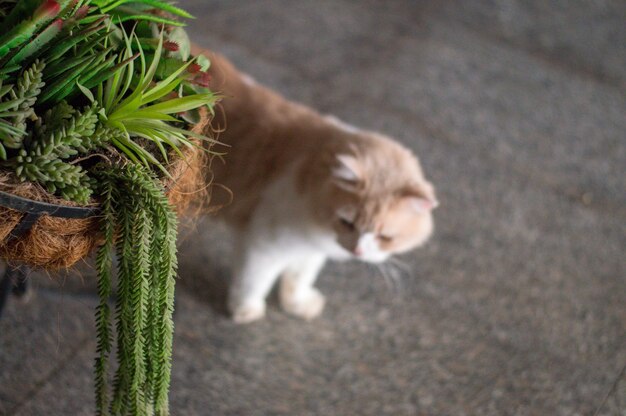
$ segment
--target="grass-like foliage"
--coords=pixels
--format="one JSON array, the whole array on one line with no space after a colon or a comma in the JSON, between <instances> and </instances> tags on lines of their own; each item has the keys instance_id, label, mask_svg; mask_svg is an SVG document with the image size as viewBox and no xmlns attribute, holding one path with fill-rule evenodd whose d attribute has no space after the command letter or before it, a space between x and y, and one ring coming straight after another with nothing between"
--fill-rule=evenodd
<instances>
[{"instance_id":1,"label":"grass-like foliage","mask_svg":"<svg viewBox=\"0 0 626 416\"><path fill-rule=\"evenodd\" d=\"M124 167L104 170L97 174L103 197L103 224L105 243L100 249L97 256L98 286L100 301L97 312L98 355L96 359L96 395L97 415L163 415L168 413L168 392L170 376L173 326L174 281L177 267L176 252L177 218L162 189L151 173L139 165L129 164ZM108 301L111 291L112 250L114 246L120 260L118 268L118 294L116 308L117 353L119 364L114 378L112 399L107 384L108 357L112 349L111 311ZM119 224L118 229L112 224Z\"/></svg>"},{"instance_id":2,"label":"grass-like foliage","mask_svg":"<svg viewBox=\"0 0 626 416\"><path fill-rule=\"evenodd\" d=\"M204 105L213 105L219 97L211 92L189 94L179 98L175 92L185 79L186 70L192 61L180 65L161 81L153 82L162 55L163 41L162 35L159 39L150 64L146 70L145 54L137 37L135 43L141 63L141 68L136 75L134 62L122 68L111 78L98 89L96 101L103 104L104 110L102 114L106 124L125 133L113 139L113 144L126 154L131 160L146 165L153 164L167 174L165 169L152 153L136 143L131 137L139 137L150 141L157 146L165 162L168 157L166 146L176 150L182 145L192 146L192 142L187 138L192 137L206 140L206 138L172 124L183 122L172 115L195 109ZM126 48L126 60L133 55L132 40L125 36ZM173 93L176 97L161 102L161 99ZM130 95L127 94L134 82L135 86Z\"/></svg>"}]
</instances>

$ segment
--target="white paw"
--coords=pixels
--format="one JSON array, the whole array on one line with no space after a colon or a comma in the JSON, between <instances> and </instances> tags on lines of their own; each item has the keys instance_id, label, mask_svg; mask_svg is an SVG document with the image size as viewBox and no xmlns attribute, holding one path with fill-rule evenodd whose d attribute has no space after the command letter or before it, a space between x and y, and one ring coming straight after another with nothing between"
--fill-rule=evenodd
<instances>
[{"instance_id":1,"label":"white paw","mask_svg":"<svg viewBox=\"0 0 626 416\"><path fill-rule=\"evenodd\" d=\"M246 324L263 318L265 315L266 306L264 302L253 302L248 303L243 303L237 306L231 307L231 311L234 322L238 324Z\"/></svg>"},{"instance_id":2,"label":"white paw","mask_svg":"<svg viewBox=\"0 0 626 416\"><path fill-rule=\"evenodd\" d=\"M304 294L296 299L283 296L281 300L281 307L287 312L295 316L308 320L313 319L320 315L325 305L325 298L316 288L312 288Z\"/></svg>"}]
</instances>

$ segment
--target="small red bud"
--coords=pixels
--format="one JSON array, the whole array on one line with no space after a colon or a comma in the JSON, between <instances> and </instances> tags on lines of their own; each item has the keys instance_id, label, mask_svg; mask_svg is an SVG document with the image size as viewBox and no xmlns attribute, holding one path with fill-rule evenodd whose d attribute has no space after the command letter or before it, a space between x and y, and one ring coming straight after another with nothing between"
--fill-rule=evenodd
<instances>
[{"instance_id":1,"label":"small red bud","mask_svg":"<svg viewBox=\"0 0 626 416\"><path fill-rule=\"evenodd\" d=\"M197 73L201 70L201 66L200 65L196 63L193 63L188 66L187 71L192 74L196 74Z\"/></svg>"},{"instance_id":2,"label":"small red bud","mask_svg":"<svg viewBox=\"0 0 626 416\"><path fill-rule=\"evenodd\" d=\"M60 11L60 5L57 1L53 0L45 0L35 11L33 18L36 20L45 19L49 19L55 17Z\"/></svg>"},{"instance_id":3,"label":"small red bud","mask_svg":"<svg viewBox=\"0 0 626 416\"><path fill-rule=\"evenodd\" d=\"M199 72L199 73L195 75L194 79L191 82L202 87L209 87L209 84L211 80L211 75L207 72Z\"/></svg>"},{"instance_id":4,"label":"small red bud","mask_svg":"<svg viewBox=\"0 0 626 416\"><path fill-rule=\"evenodd\" d=\"M89 11L89 6L87 5L83 5L77 9L73 17L78 20L79 19L81 19L85 17Z\"/></svg>"},{"instance_id":5,"label":"small red bud","mask_svg":"<svg viewBox=\"0 0 626 416\"><path fill-rule=\"evenodd\" d=\"M57 26L59 30L62 29L63 25L63 20L61 19L56 19L51 25Z\"/></svg>"},{"instance_id":6,"label":"small red bud","mask_svg":"<svg viewBox=\"0 0 626 416\"><path fill-rule=\"evenodd\" d=\"M176 42L170 41L165 41L163 44L164 49L174 52L179 50L179 46Z\"/></svg>"}]
</instances>

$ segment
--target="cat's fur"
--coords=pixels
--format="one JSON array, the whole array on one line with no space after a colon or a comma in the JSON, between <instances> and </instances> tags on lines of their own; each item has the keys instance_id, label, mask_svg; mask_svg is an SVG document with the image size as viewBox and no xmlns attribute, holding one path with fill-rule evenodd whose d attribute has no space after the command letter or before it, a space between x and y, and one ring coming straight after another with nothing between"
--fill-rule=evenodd
<instances>
[{"instance_id":1,"label":"cat's fur","mask_svg":"<svg viewBox=\"0 0 626 416\"><path fill-rule=\"evenodd\" d=\"M236 70L230 62L215 53L201 51L211 59L212 90L221 92L225 97L222 102L225 117L218 115L213 122L213 127L226 127L219 139L231 146L222 163L212 163L213 181L231 190L233 194L214 192L212 204L229 204L219 213L239 231L234 279L229 296L229 307L236 322L244 323L263 318L265 311L265 297L280 277L280 301L284 311L309 320L320 314L324 305L324 296L312 285L327 259L346 260L356 258L371 262L382 262L391 255L407 251L424 243L433 230L432 210L438 205L432 185L426 181L416 158L410 151L389 138L349 126L332 117L325 117L304 106L288 101Z\"/></svg>"}]
</instances>

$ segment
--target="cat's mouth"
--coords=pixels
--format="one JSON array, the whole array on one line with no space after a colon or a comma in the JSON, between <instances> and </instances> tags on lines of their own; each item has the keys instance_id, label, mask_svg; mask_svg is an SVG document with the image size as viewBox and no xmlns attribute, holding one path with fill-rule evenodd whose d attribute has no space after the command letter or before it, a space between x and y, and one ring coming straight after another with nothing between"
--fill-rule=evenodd
<instances>
[{"instance_id":1,"label":"cat's mouth","mask_svg":"<svg viewBox=\"0 0 626 416\"><path fill-rule=\"evenodd\" d=\"M373 253L365 255L354 255L353 257L356 259L369 263L379 264L384 262L389 258L389 254L380 252L382 253Z\"/></svg>"},{"instance_id":2,"label":"cat's mouth","mask_svg":"<svg viewBox=\"0 0 626 416\"><path fill-rule=\"evenodd\" d=\"M390 253L384 252L379 250L375 251L371 250L364 250L360 248L348 248L340 244L342 251L347 259L357 260L369 263L377 264L385 262L390 256Z\"/></svg>"},{"instance_id":3,"label":"cat's mouth","mask_svg":"<svg viewBox=\"0 0 626 416\"><path fill-rule=\"evenodd\" d=\"M346 257L357 260L369 263L382 263L388 259L391 253L381 250L379 246L372 241L369 241L367 234L365 238L361 237L357 241L353 241L346 238L347 241L342 241L341 235L337 238L337 242L340 246Z\"/></svg>"}]
</instances>

